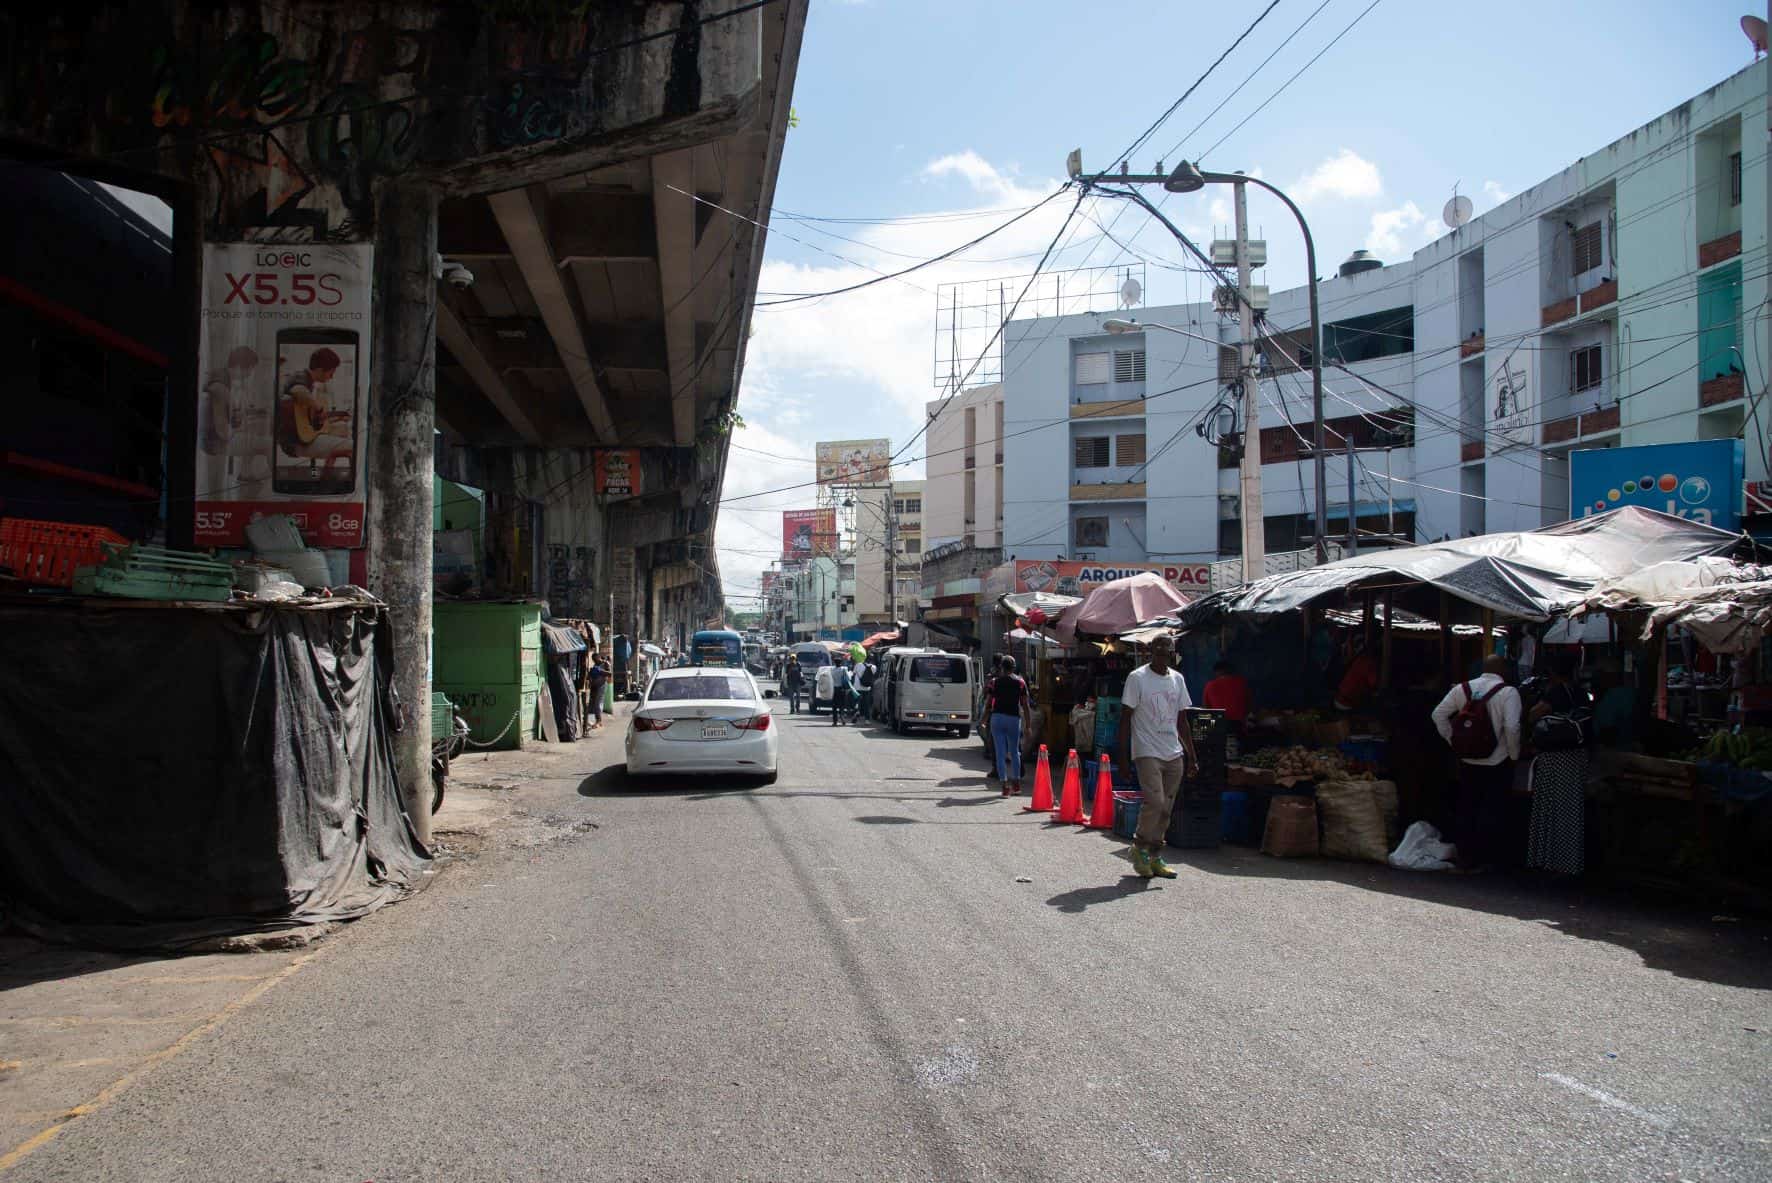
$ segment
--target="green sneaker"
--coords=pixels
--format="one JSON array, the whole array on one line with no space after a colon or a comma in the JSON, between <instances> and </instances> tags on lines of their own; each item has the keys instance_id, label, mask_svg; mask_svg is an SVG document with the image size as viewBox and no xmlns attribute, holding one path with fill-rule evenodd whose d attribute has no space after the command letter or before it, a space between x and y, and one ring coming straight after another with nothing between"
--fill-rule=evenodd
<instances>
[{"instance_id":1,"label":"green sneaker","mask_svg":"<svg viewBox=\"0 0 1772 1183\"><path fill-rule=\"evenodd\" d=\"M1170 879L1177 878L1177 872L1166 864L1161 858L1159 854L1153 853L1147 856L1147 864L1150 875Z\"/></svg>"},{"instance_id":2,"label":"green sneaker","mask_svg":"<svg viewBox=\"0 0 1772 1183\"><path fill-rule=\"evenodd\" d=\"M1134 874L1142 878L1150 878L1155 874L1150 862L1150 857L1146 851L1136 845L1130 848L1129 857Z\"/></svg>"}]
</instances>

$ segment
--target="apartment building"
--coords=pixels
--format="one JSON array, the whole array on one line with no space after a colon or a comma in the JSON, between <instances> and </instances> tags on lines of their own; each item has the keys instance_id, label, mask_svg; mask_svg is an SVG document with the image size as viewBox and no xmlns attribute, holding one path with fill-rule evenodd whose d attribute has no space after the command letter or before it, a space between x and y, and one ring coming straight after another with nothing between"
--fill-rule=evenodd
<instances>
[{"instance_id":1,"label":"apartment building","mask_svg":"<svg viewBox=\"0 0 1772 1183\"><path fill-rule=\"evenodd\" d=\"M1005 408L1001 384L994 383L960 391L955 397L928 402L927 459L925 464L923 549L927 551L955 542L982 549L1000 547L1003 522L1004 459L1003 437Z\"/></svg>"},{"instance_id":2,"label":"apartment building","mask_svg":"<svg viewBox=\"0 0 1772 1183\"><path fill-rule=\"evenodd\" d=\"M1744 161L1742 146L1767 142L1765 69L1752 66L1389 266L1359 253L1321 283L1329 532L1346 533L1350 514L1370 546L1393 534L1412 541L1539 526L1570 516L1569 451L1746 436L1748 482L1766 479L1765 414L1751 415L1767 374L1766 157ZM1006 557L1203 562L1240 553L1237 450L1246 440L1235 406L1237 325L1211 304L1191 304L1011 322L1005 330L999 444L1003 457L1001 546ZM1262 457L1264 535L1269 552L1309 546L1315 536L1307 290L1275 291L1258 331L1259 432L1246 438ZM951 504L977 505L976 491L939 497L936 457L930 457L930 545L955 537ZM959 436L966 459L978 415L958 398L930 424L931 441ZM1116 335L1102 330L1105 315L1135 317L1145 329ZM1297 248L1290 234L1274 234L1269 257Z\"/></svg>"}]
</instances>

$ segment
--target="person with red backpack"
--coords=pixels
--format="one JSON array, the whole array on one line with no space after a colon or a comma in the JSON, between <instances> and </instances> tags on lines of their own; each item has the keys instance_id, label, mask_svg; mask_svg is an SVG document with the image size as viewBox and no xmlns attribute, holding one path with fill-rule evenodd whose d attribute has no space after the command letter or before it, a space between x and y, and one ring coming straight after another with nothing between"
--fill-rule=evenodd
<instances>
[{"instance_id":1,"label":"person with red backpack","mask_svg":"<svg viewBox=\"0 0 1772 1183\"><path fill-rule=\"evenodd\" d=\"M1480 677L1454 685L1431 714L1437 730L1460 758L1455 812L1457 863L1460 870L1477 870L1491 863L1497 848L1496 824L1520 754L1522 706L1519 690L1507 684L1508 659L1493 654L1485 658Z\"/></svg>"}]
</instances>

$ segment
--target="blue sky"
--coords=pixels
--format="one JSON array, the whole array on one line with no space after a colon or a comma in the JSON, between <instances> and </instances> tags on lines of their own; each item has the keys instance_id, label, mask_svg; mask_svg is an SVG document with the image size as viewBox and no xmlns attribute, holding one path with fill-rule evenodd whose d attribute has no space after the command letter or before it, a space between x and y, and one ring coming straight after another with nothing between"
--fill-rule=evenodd
<instances>
[{"instance_id":1,"label":"blue sky","mask_svg":"<svg viewBox=\"0 0 1772 1183\"><path fill-rule=\"evenodd\" d=\"M1255 172L1291 192L1311 222L1323 273L1361 246L1395 261L1440 234L1440 210L1456 185L1482 212L1752 63L1752 51L1736 22L1753 0L1536 0L1457 5L1406 0L1361 0L1283 0L1133 158L1137 169L1201 155L1207 167ZM761 286L766 293L827 291L953 248L1045 196L1062 181L1065 152L1081 145L1087 167L1105 166L1179 96L1265 5L1036 0L813 0L793 102L800 124L788 133ZM811 480L814 440L882 436L908 441L931 397L936 288L943 282L1027 275L1073 203L1068 195L980 246L959 260L841 297L757 310L739 407L748 427L735 435L718 535L723 576L732 599L754 590L779 541L779 510L813 504L810 488L751 496ZM1057 267L1178 258L1175 242L1138 211L1105 201L1066 231ZM1303 281L1302 249L1283 209L1251 196L1251 222L1269 241L1268 283L1281 288ZM1222 197L1174 197L1164 207L1188 232L1208 238L1231 217ZM1198 279L1148 265L1149 304L1201 298ZM1241 122L1358 17L1358 23L1254 117ZM888 224L791 221L781 211L830 219L921 219ZM918 448L897 476L921 476Z\"/></svg>"}]
</instances>

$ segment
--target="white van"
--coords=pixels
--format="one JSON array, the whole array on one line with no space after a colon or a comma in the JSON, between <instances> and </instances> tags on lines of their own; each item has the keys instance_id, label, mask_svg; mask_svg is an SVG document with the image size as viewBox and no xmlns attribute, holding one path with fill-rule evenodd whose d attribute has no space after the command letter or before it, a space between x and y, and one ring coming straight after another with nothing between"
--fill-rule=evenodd
<instances>
[{"instance_id":1,"label":"white van","mask_svg":"<svg viewBox=\"0 0 1772 1183\"><path fill-rule=\"evenodd\" d=\"M975 677L971 657L935 650L899 653L889 660L888 717L894 731L902 734L916 727L938 727L947 729L962 739L971 735Z\"/></svg>"}]
</instances>

